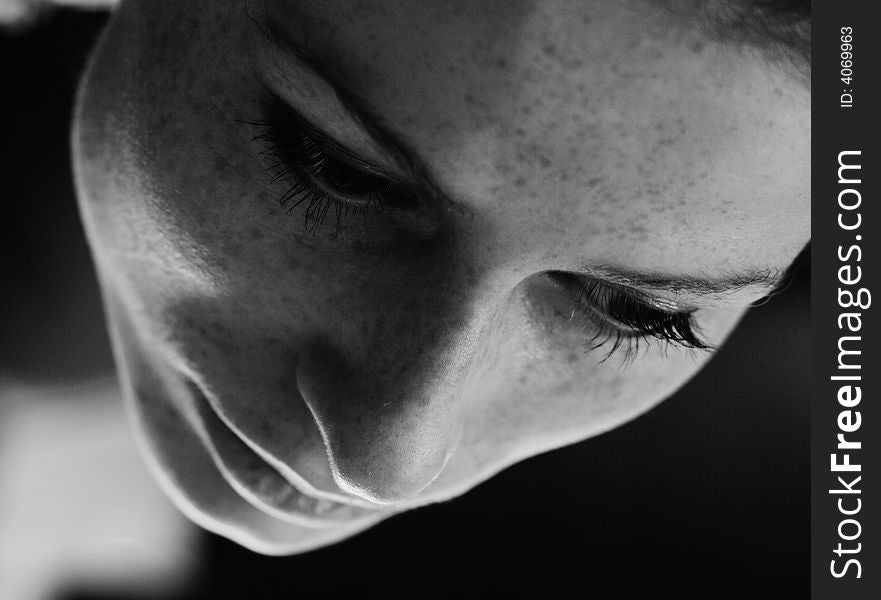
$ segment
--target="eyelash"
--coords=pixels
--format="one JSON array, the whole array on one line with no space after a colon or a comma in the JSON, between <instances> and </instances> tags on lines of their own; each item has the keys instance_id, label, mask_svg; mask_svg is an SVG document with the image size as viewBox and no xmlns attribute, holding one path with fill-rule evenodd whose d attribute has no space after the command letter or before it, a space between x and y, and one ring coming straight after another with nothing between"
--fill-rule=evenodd
<instances>
[{"instance_id":1,"label":"eyelash","mask_svg":"<svg viewBox=\"0 0 881 600\"><path fill-rule=\"evenodd\" d=\"M278 201L289 213L301 205L305 205L304 228L314 234L321 226L332 206L335 218L335 235L339 236L345 227L345 219L353 212L359 212L365 218L369 210L384 207L389 199L408 197L402 186L381 176L368 173L333 156L308 132L308 126L284 109L267 107L268 120L244 122L264 129L251 140L260 141L266 146L259 154L275 161L268 168L272 174L271 183L283 180L294 180ZM677 346L695 350L713 350L699 336L693 318L693 311L667 312L649 306L621 287L594 279L576 280L562 272L553 274L576 282L576 296L579 307L594 322L595 330L588 342L591 351L607 346L606 360L623 351L625 363L636 356L641 345L651 338L663 341L666 347ZM350 188L336 193L322 188L335 186ZM349 199L338 197L337 193L344 193Z\"/></svg>"},{"instance_id":2,"label":"eyelash","mask_svg":"<svg viewBox=\"0 0 881 600\"><path fill-rule=\"evenodd\" d=\"M272 175L270 182L288 181L289 186L278 201L290 213L300 206L304 207L304 228L313 235L324 223L329 212L333 209L335 235L339 236L345 228L346 219L353 213L359 213L364 219L369 211L383 208L388 204L407 205L401 200L409 196L402 186L382 176L369 173L328 152L308 131L308 126L283 109L267 108L269 119L244 122L262 128L262 132L253 137L252 141L262 142L265 147L259 154L274 161L267 167Z\"/></svg>"},{"instance_id":3,"label":"eyelash","mask_svg":"<svg viewBox=\"0 0 881 600\"><path fill-rule=\"evenodd\" d=\"M605 361L619 352L623 352L625 362L638 355L640 345L652 338L665 342L665 348L677 346L689 349L711 351L712 347L702 340L693 318L693 311L667 312L649 306L621 287L592 279L577 282L577 302L593 321L597 330L589 339L590 350L608 347Z\"/></svg>"}]
</instances>

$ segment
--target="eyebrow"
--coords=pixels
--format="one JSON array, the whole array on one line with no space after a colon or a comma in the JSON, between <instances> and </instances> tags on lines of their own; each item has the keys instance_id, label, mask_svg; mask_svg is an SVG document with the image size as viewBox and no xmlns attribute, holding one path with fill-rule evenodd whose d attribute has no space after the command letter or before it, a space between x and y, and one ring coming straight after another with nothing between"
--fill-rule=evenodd
<instances>
[{"instance_id":1,"label":"eyebrow","mask_svg":"<svg viewBox=\"0 0 881 600\"><path fill-rule=\"evenodd\" d=\"M703 3L696 12L712 35L721 40L757 48L771 61L788 63L795 68L805 83L809 85L811 57L811 10L809 0L738 0L728 3Z\"/></svg>"},{"instance_id":2,"label":"eyebrow","mask_svg":"<svg viewBox=\"0 0 881 600\"><path fill-rule=\"evenodd\" d=\"M400 133L389 127L371 102L362 92L352 85L337 64L327 57L313 51L303 44L293 39L284 28L279 28L270 23L265 26L252 17L251 20L273 46L292 57L304 68L331 88L337 100L344 109L379 146L384 149L407 174L412 185L436 199L461 210L467 210L466 207L446 193L432 175L426 163Z\"/></svg>"},{"instance_id":3,"label":"eyebrow","mask_svg":"<svg viewBox=\"0 0 881 600\"><path fill-rule=\"evenodd\" d=\"M273 23L262 24L249 15L251 21L274 47L291 56L303 67L330 87L341 105L378 145L387 151L408 174L413 184L450 205L464 211L469 210L443 191L420 156L402 136L387 125L366 95L351 84L336 63L292 38L284 28L275 27ZM703 297L727 295L749 289L765 292L763 299L776 294L785 288L791 279L794 264L786 269L755 269L718 278L709 278L686 275L671 275L624 270L606 266L585 267L579 271L586 276L600 278L611 283L651 292L663 292Z\"/></svg>"}]
</instances>

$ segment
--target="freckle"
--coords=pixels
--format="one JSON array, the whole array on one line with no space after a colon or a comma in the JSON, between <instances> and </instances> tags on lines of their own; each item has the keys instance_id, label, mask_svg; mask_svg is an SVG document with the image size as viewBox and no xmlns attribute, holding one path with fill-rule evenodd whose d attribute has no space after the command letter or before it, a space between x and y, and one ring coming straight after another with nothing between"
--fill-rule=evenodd
<instances>
[{"instance_id":1,"label":"freckle","mask_svg":"<svg viewBox=\"0 0 881 600\"><path fill-rule=\"evenodd\" d=\"M550 56L555 56L556 52L557 49L555 44L551 43L550 43L548 44L547 44L542 47L542 51L546 54Z\"/></svg>"},{"instance_id":2,"label":"freckle","mask_svg":"<svg viewBox=\"0 0 881 600\"><path fill-rule=\"evenodd\" d=\"M507 67L508 63L507 59L500 57L495 60L495 65L498 67L503 69Z\"/></svg>"},{"instance_id":3,"label":"freckle","mask_svg":"<svg viewBox=\"0 0 881 600\"><path fill-rule=\"evenodd\" d=\"M538 158L539 164L541 168L545 169L549 168L552 164L552 163L547 157L543 155L539 155Z\"/></svg>"},{"instance_id":4,"label":"freckle","mask_svg":"<svg viewBox=\"0 0 881 600\"><path fill-rule=\"evenodd\" d=\"M699 53L703 50L704 46L704 45L703 41L697 40L693 41L690 45L690 49L695 53Z\"/></svg>"},{"instance_id":5,"label":"freckle","mask_svg":"<svg viewBox=\"0 0 881 600\"><path fill-rule=\"evenodd\" d=\"M517 136L521 137L525 136L525 130L521 127L515 127L514 132Z\"/></svg>"},{"instance_id":6,"label":"freckle","mask_svg":"<svg viewBox=\"0 0 881 600\"><path fill-rule=\"evenodd\" d=\"M262 238L263 237L263 233L260 229L256 228L251 228L249 231L249 235L252 240L257 240Z\"/></svg>"},{"instance_id":7,"label":"freckle","mask_svg":"<svg viewBox=\"0 0 881 600\"><path fill-rule=\"evenodd\" d=\"M587 181L587 184L589 188L593 188L600 184L603 180L603 178L601 177L593 177Z\"/></svg>"},{"instance_id":8,"label":"freckle","mask_svg":"<svg viewBox=\"0 0 881 600\"><path fill-rule=\"evenodd\" d=\"M521 188L526 186L526 179L522 176L518 176L514 181L515 186L520 187L522 187Z\"/></svg>"},{"instance_id":9,"label":"freckle","mask_svg":"<svg viewBox=\"0 0 881 600\"><path fill-rule=\"evenodd\" d=\"M533 111L531 106L527 105L524 105L521 109L522 114L526 115L527 116L531 115Z\"/></svg>"},{"instance_id":10,"label":"freckle","mask_svg":"<svg viewBox=\"0 0 881 600\"><path fill-rule=\"evenodd\" d=\"M586 15L582 16L581 21L583 25L587 25L591 24L592 21L590 17L591 16Z\"/></svg>"}]
</instances>

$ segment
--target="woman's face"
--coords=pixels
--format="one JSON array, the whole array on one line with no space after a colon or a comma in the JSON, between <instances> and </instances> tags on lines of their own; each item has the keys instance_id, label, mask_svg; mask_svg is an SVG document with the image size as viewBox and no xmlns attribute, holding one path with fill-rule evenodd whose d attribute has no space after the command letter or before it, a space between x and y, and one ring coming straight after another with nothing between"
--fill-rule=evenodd
<instances>
[{"instance_id":1,"label":"woman's face","mask_svg":"<svg viewBox=\"0 0 881 600\"><path fill-rule=\"evenodd\" d=\"M793 69L710 39L687 15L655 2L336 2L264 0L129 1L121 4L84 79L74 137L79 194L103 285L123 383L155 470L174 498L196 521L260 552L299 552L351 534L401 510L456 496L520 459L612 429L651 408L693 375L710 356L700 345L719 345L749 304L765 295L809 238L809 93Z\"/></svg>"}]
</instances>

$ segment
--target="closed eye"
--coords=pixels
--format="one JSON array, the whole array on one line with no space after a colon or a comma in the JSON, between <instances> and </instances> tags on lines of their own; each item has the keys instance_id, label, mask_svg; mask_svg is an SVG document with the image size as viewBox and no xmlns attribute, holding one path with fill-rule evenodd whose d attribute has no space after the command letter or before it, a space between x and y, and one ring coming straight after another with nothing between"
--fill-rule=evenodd
<instances>
[{"instance_id":1,"label":"closed eye","mask_svg":"<svg viewBox=\"0 0 881 600\"><path fill-rule=\"evenodd\" d=\"M290 212L302 207L305 229L314 233L325 223L329 214L333 216L337 236L344 230L346 219L353 213L359 213L363 216L370 210L391 206L402 210L415 210L418 205L416 197L404 184L381 173L380 169L361 159L319 131L293 110L276 102L268 102L265 108L266 119L245 122L261 130L252 139L263 144L260 155L266 160L272 183L282 182L287 185L278 202Z\"/></svg>"},{"instance_id":2,"label":"closed eye","mask_svg":"<svg viewBox=\"0 0 881 600\"><path fill-rule=\"evenodd\" d=\"M595 324L594 331L589 340L591 349L608 348L607 358L620 351L624 352L625 357L630 357L638 350L640 343L651 338L660 340L667 345L702 350L712 350L711 346L701 339L693 318L694 310L667 310L651 304L642 293L617 284L561 272L553 272L549 275L567 288L574 297L576 307Z\"/></svg>"}]
</instances>

